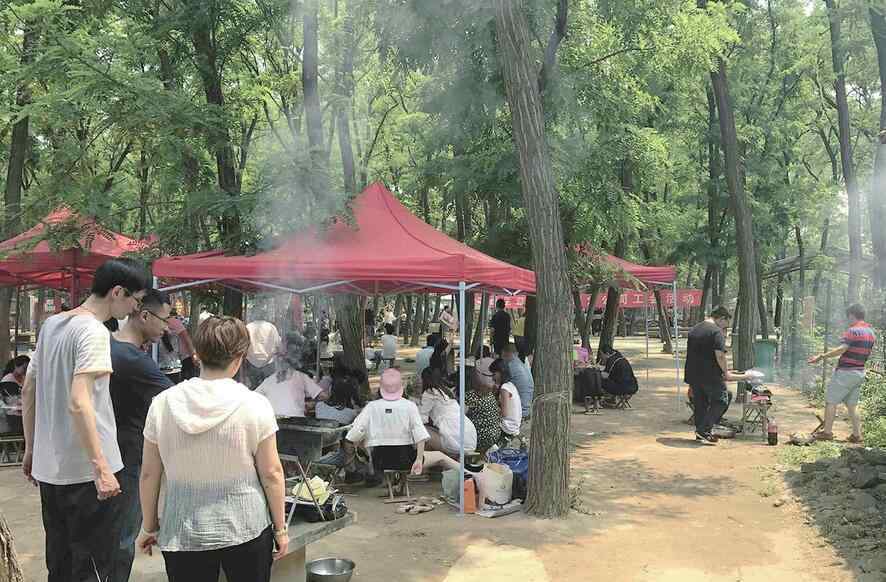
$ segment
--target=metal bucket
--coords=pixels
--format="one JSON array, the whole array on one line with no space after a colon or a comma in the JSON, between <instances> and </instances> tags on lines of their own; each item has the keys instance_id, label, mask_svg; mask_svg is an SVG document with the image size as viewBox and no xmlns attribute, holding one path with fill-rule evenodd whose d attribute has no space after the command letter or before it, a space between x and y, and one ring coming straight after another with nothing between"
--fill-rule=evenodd
<instances>
[{"instance_id":1,"label":"metal bucket","mask_svg":"<svg viewBox=\"0 0 886 582\"><path fill-rule=\"evenodd\" d=\"M355 563L351 560L336 558L322 558L306 563L307 582L349 582L353 574L355 567Z\"/></svg>"}]
</instances>

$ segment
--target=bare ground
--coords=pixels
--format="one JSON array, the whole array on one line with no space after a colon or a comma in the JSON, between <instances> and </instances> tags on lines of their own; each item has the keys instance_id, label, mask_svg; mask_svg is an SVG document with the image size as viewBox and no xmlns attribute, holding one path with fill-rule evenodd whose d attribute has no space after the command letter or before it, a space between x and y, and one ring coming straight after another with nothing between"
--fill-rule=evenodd
<instances>
[{"instance_id":1,"label":"bare ground","mask_svg":"<svg viewBox=\"0 0 886 582\"><path fill-rule=\"evenodd\" d=\"M791 501L777 508L772 501L782 494L781 479L768 470L777 463L775 447L766 447L761 439L744 438L711 446L696 446L689 426L683 423L689 413L676 393L673 359L662 354L645 361L642 340L622 340L620 346L633 360L642 386L629 411L604 410L600 416L586 416L576 407L571 429L573 481L577 491L576 510L565 520L538 520L519 514L490 520L472 516L460 517L446 507L418 516L399 515L379 500L380 489L361 490L346 500L358 516L358 523L308 548L308 559L329 555L348 557L357 563L356 581L471 582L651 581L700 582L811 581L848 582L858 579L847 563L806 521L802 508ZM21 478L18 469L0 469L0 506L9 521L29 581L44 581L43 539L38 496ZM815 428L813 412L796 392L773 386L777 399L777 415L781 434ZM151 582L163 580L162 559L139 556L135 564L133 580ZM437 482L414 484L413 493L433 495L440 489Z\"/></svg>"}]
</instances>

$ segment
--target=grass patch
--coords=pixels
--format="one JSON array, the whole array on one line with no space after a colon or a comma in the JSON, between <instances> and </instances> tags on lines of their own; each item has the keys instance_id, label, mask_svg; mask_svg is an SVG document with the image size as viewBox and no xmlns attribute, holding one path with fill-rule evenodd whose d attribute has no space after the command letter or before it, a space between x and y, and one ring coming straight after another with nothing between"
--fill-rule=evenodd
<instances>
[{"instance_id":1,"label":"grass patch","mask_svg":"<svg viewBox=\"0 0 886 582\"><path fill-rule=\"evenodd\" d=\"M830 459L839 457L843 448L840 444L833 442L820 441L806 447L796 446L790 446L780 447L778 455L779 459L779 463L791 467L798 467L804 463L809 463L817 461L821 459Z\"/></svg>"},{"instance_id":2,"label":"grass patch","mask_svg":"<svg viewBox=\"0 0 886 582\"><path fill-rule=\"evenodd\" d=\"M780 490L772 478L766 479L758 483L756 487L756 491L760 496L764 498L768 498L773 497L778 494Z\"/></svg>"}]
</instances>

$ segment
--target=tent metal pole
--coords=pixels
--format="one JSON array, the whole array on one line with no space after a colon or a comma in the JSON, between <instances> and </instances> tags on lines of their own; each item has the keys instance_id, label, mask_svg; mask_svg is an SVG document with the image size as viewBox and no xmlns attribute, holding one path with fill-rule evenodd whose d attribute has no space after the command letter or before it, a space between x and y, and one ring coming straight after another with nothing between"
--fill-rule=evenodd
<instances>
[{"instance_id":1,"label":"tent metal pole","mask_svg":"<svg viewBox=\"0 0 886 582\"><path fill-rule=\"evenodd\" d=\"M465 359L465 297L466 285L464 281L459 282L459 339L460 343L459 350L459 403L460 407L459 422L459 499L459 514L464 516L464 501L465 457L464 453L465 431L465 398L466 382Z\"/></svg>"},{"instance_id":2,"label":"tent metal pole","mask_svg":"<svg viewBox=\"0 0 886 582\"><path fill-rule=\"evenodd\" d=\"M159 363L159 342L152 342L151 353L152 351L152 358L154 362ZM158 277L152 277L152 287L156 289L158 282Z\"/></svg>"},{"instance_id":3,"label":"tent metal pole","mask_svg":"<svg viewBox=\"0 0 886 582\"><path fill-rule=\"evenodd\" d=\"M673 307L674 329L673 349L675 369L675 382L677 398L677 405L679 410L680 402L680 373L679 350L678 316L677 312L678 308L677 287L676 277L673 283L673 294L672 303Z\"/></svg>"},{"instance_id":4,"label":"tent metal pole","mask_svg":"<svg viewBox=\"0 0 886 582\"><path fill-rule=\"evenodd\" d=\"M649 327L649 298L648 291L645 295L644 308L645 341L646 353L646 381L649 383L651 362L650 361Z\"/></svg>"},{"instance_id":5,"label":"tent metal pole","mask_svg":"<svg viewBox=\"0 0 886 582\"><path fill-rule=\"evenodd\" d=\"M20 330L21 306L21 286L16 286L16 314L13 340L14 350L14 357L18 357L18 338Z\"/></svg>"}]
</instances>

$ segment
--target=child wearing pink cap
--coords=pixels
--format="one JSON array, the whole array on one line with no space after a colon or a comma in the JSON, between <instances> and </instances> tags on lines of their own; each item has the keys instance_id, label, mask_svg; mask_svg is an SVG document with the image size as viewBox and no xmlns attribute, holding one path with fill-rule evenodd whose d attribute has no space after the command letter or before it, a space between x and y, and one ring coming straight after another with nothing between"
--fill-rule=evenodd
<instances>
[{"instance_id":1,"label":"child wearing pink cap","mask_svg":"<svg viewBox=\"0 0 886 582\"><path fill-rule=\"evenodd\" d=\"M385 470L408 470L417 475L422 473L424 469L439 465L457 469L460 465L441 452L425 452L425 444L429 437L416 404L408 399L403 398L403 384L400 372L395 369L387 369L381 374L380 391L381 399L369 402L357 417L346 437L349 449L361 444L371 450L374 469L379 473Z\"/></svg>"}]
</instances>

